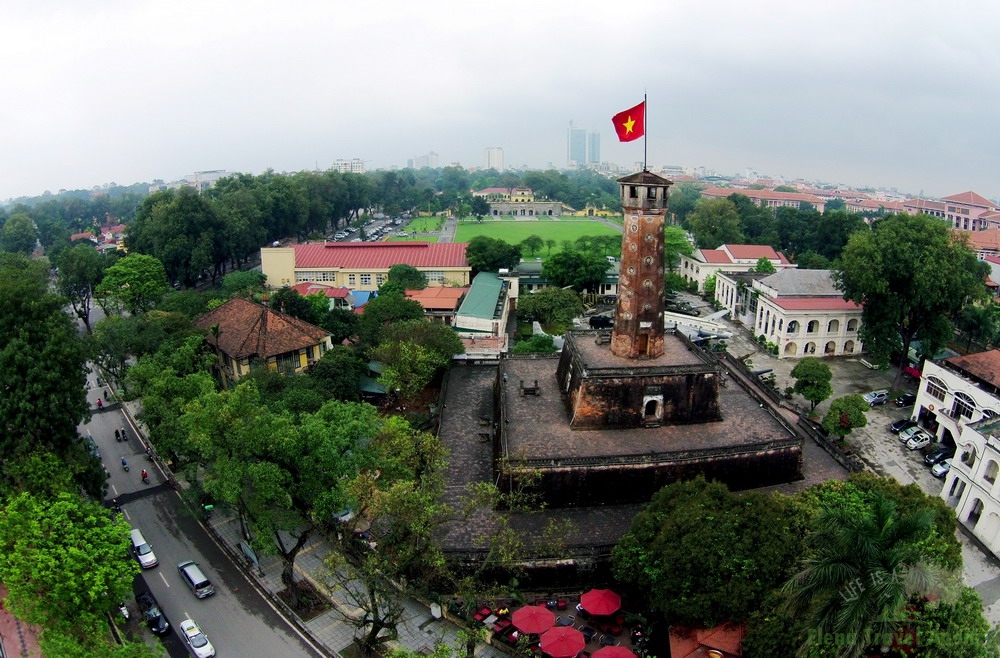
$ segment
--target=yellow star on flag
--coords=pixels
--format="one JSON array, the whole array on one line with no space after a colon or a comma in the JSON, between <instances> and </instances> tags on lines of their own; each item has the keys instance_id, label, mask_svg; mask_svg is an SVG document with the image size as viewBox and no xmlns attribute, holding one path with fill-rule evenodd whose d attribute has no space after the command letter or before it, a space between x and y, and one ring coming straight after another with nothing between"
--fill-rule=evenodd
<instances>
[{"instance_id":1,"label":"yellow star on flag","mask_svg":"<svg viewBox=\"0 0 1000 658\"><path fill-rule=\"evenodd\" d=\"M632 119L630 115L629 115L626 121L622 124L626 130L626 134L632 133L634 124L635 124L635 120Z\"/></svg>"}]
</instances>

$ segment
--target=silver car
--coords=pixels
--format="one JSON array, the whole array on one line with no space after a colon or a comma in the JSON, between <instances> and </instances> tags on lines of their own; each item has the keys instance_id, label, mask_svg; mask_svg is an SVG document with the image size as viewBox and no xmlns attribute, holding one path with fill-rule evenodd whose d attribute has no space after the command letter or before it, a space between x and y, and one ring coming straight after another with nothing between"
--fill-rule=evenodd
<instances>
[{"instance_id":1,"label":"silver car","mask_svg":"<svg viewBox=\"0 0 1000 658\"><path fill-rule=\"evenodd\" d=\"M924 432L918 433L920 434L915 435L907 442L906 447L911 451L927 447L932 441L932 437Z\"/></svg>"},{"instance_id":2,"label":"silver car","mask_svg":"<svg viewBox=\"0 0 1000 658\"><path fill-rule=\"evenodd\" d=\"M942 478L950 471L952 460L950 459L946 459L934 465L931 469L931 474L935 477Z\"/></svg>"}]
</instances>

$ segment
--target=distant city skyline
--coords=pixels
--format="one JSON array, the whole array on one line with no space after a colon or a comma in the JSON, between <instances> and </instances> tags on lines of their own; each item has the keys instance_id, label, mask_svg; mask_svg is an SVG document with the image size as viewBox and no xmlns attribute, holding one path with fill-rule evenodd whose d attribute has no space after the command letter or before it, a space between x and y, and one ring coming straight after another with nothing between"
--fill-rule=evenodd
<instances>
[{"instance_id":1,"label":"distant city skyline","mask_svg":"<svg viewBox=\"0 0 1000 658\"><path fill-rule=\"evenodd\" d=\"M643 144L614 140L610 116L647 98L648 163L704 167L731 175L751 167L762 174L939 197L968 189L993 198L1000 192L1000 134L991 113L1000 90L1000 46L991 27L1000 21L1000 5L975 1L947 7L924 0L898 4L845 0L835 3L805 3L782 0L723 4L710 12L695 2L640 0L626 11L591 0L535 2L504 0L496 7L446 0L424 5L393 0L372 4L302 0L291 5L230 0L86 5L62 0L41 0L7 6L0 27L0 56L13 64L4 73L5 102L0 109L0 200L114 183L127 185L211 168L250 173L325 169L338 160L363 159L366 171L406 166L408 161L438 152L440 164L479 165L487 145L502 146L507 169L565 167L567 122L603 136L599 161L626 167L643 159ZM347 64L343 53L356 54L363 65ZM517 15L519 20L499 23L500 15Z\"/></svg>"}]
</instances>

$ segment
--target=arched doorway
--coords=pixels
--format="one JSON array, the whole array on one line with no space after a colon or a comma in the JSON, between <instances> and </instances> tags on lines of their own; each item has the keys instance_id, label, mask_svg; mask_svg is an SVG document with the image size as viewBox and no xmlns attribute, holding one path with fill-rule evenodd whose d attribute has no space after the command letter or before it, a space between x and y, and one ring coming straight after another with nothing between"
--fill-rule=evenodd
<instances>
[{"instance_id":1,"label":"arched doorway","mask_svg":"<svg viewBox=\"0 0 1000 658\"><path fill-rule=\"evenodd\" d=\"M804 354L815 354L816 350L816 344L813 342L809 342L805 345Z\"/></svg>"},{"instance_id":2,"label":"arched doorway","mask_svg":"<svg viewBox=\"0 0 1000 658\"><path fill-rule=\"evenodd\" d=\"M825 344L824 353L826 355L831 355L835 354L836 348L834 341L830 341Z\"/></svg>"},{"instance_id":3,"label":"arched doorway","mask_svg":"<svg viewBox=\"0 0 1000 658\"><path fill-rule=\"evenodd\" d=\"M984 507L982 500L975 498L972 504L971 510L966 520L968 525L974 530L983 513Z\"/></svg>"},{"instance_id":4,"label":"arched doorway","mask_svg":"<svg viewBox=\"0 0 1000 658\"><path fill-rule=\"evenodd\" d=\"M790 342L785 345L784 352L785 356L793 356L797 354L797 346L795 342Z\"/></svg>"},{"instance_id":5,"label":"arched doorway","mask_svg":"<svg viewBox=\"0 0 1000 658\"><path fill-rule=\"evenodd\" d=\"M854 352L855 345L854 341L849 340L844 343L844 354L853 354Z\"/></svg>"}]
</instances>

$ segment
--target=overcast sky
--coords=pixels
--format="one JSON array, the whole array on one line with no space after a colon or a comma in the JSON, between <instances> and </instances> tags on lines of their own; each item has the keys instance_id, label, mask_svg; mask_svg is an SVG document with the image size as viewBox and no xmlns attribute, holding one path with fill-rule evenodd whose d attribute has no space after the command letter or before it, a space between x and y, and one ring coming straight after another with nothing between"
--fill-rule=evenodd
<instances>
[{"instance_id":1,"label":"overcast sky","mask_svg":"<svg viewBox=\"0 0 1000 658\"><path fill-rule=\"evenodd\" d=\"M706 167L727 175L752 169L764 175L896 188L904 192L941 196L971 189L994 199L1000 192L1000 38L1000 2L775 0L615 2L544 0L526 2L335 0L308 2L238 0L113 1L39 0L5 3L0 11L0 199L102 185L178 179L195 171L217 169L255 173L326 168L336 159L362 158L369 169L406 165L407 159L435 151L442 165L483 166L486 146L501 146L508 166L565 167L568 122L602 134L602 160L626 165L642 160L642 141L618 144L609 117L648 96L648 163Z\"/></svg>"}]
</instances>

